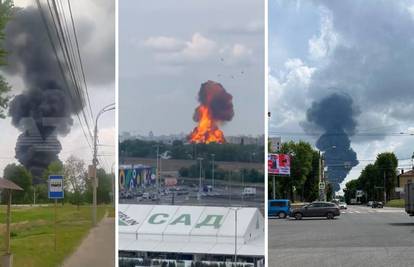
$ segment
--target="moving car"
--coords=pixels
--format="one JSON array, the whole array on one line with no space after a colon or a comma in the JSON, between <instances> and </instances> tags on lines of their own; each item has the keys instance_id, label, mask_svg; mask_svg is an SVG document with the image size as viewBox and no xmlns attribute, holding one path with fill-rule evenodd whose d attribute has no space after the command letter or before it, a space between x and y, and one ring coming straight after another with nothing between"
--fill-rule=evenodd
<instances>
[{"instance_id":1,"label":"moving car","mask_svg":"<svg viewBox=\"0 0 414 267\"><path fill-rule=\"evenodd\" d=\"M325 217L328 219L334 219L335 216L340 216L340 210L338 206L334 203L326 202L312 202L312 203L304 206L300 208L292 209L291 214L295 219L299 220L303 218L304 217Z\"/></svg>"},{"instance_id":2,"label":"moving car","mask_svg":"<svg viewBox=\"0 0 414 267\"><path fill-rule=\"evenodd\" d=\"M290 215L290 206L291 208L290 201L287 199L276 199L272 200L269 200L268 203L268 216L277 216L280 218L285 218Z\"/></svg>"},{"instance_id":3,"label":"moving car","mask_svg":"<svg viewBox=\"0 0 414 267\"><path fill-rule=\"evenodd\" d=\"M347 204L344 202L339 202L338 206L339 206L340 209L347 209Z\"/></svg>"},{"instance_id":4,"label":"moving car","mask_svg":"<svg viewBox=\"0 0 414 267\"><path fill-rule=\"evenodd\" d=\"M383 206L384 206L382 202L378 201L375 201L373 202L371 207L374 208L383 208Z\"/></svg>"}]
</instances>

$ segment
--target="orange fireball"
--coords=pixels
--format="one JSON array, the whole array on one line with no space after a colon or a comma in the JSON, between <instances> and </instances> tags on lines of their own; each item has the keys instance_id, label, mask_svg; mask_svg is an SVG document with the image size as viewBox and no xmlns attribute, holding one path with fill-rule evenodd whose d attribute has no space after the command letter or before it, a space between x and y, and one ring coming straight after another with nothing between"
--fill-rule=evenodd
<instances>
[{"instance_id":1,"label":"orange fireball","mask_svg":"<svg viewBox=\"0 0 414 267\"><path fill-rule=\"evenodd\" d=\"M192 143L206 143L206 144L215 142L216 143L225 143L224 133L219 129L215 121L211 118L211 113L208 107L204 105L200 105L197 109L199 121L197 127L195 127L189 137L189 142Z\"/></svg>"}]
</instances>

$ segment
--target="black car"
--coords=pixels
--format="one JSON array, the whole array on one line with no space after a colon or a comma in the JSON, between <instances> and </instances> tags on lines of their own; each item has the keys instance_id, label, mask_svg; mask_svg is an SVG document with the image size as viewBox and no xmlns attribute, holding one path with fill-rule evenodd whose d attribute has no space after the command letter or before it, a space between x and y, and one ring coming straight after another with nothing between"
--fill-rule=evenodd
<instances>
[{"instance_id":1,"label":"black car","mask_svg":"<svg viewBox=\"0 0 414 267\"><path fill-rule=\"evenodd\" d=\"M334 203L326 202L314 202L312 203L304 206L300 208L293 209L291 212L291 216L298 220L302 219L304 217L325 217L328 219L334 219L335 216L339 216L340 214L340 210L338 206Z\"/></svg>"},{"instance_id":2,"label":"black car","mask_svg":"<svg viewBox=\"0 0 414 267\"><path fill-rule=\"evenodd\" d=\"M371 206L373 208L383 208L383 206L384 206L382 202L378 201L374 201Z\"/></svg>"}]
</instances>

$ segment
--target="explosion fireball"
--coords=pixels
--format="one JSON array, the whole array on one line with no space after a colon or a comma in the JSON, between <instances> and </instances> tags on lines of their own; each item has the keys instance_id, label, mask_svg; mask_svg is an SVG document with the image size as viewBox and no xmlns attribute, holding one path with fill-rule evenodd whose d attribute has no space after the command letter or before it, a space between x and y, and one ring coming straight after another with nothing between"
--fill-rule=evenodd
<instances>
[{"instance_id":1,"label":"explosion fireball","mask_svg":"<svg viewBox=\"0 0 414 267\"><path fill-rule=\"evenodd\" d=\"M198 96L198 100L200 104L195 110L193 118L199 124L194 128L192 132L188 137L189 143L219 143L221 144L226 142L223 132L218 127L220 124L226 121L230 121L234 115L232 97L224 88L221 84L213 81L208 81L202 84Z\"/></svg>"}]
</instances>

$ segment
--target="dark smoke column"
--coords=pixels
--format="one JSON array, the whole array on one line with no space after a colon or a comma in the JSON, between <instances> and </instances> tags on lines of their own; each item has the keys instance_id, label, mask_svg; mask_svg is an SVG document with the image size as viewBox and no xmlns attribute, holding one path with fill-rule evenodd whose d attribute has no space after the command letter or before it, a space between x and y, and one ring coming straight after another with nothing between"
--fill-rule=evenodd
<instances>
[{"instance_id":1,"label":"dark smoke column","mask_svg":"<svg viewBox=\"0 0 414 267\"><path fill-rule=\"evenodd\" d=\"M52 161L59 160L58 155L62 148L57 136L68 134L73 123L71 116L82 109L83 103L71 97L70 90L73 90L72 85L67 83L61 72L46 31L38 9L30 8L15 10L15 13L6 28L5 46L10 55L8 57L8 64L5 70L9 74L22 77L26 88L13 88L23 92L10 102L9 114L12 119L12 124L22 132L18 138L15 149L17 159L22 164L37 178L41 177L44 171Z\"/></svg>"},{"instance_id":2,"label":"dark smoke column","mask_svg":"<svg viewBox=\"0 0 414 267\"><path fill-rule=\"evenodd\" d=\"M334 93L324 98L318 102L314 102L307 112L307 116L308 126L306 130L317 128L325 131L319 138L316 143L317 148L324 152L325 160L325 165L328 166L328 179L333 185L335 191L340 190L340 184L346 177L352 168L358 164L357 156L351 147L349 136L355 135L356 122L355 118L359 113L358 109L354 106L352 98L349 95Z\"/></svg>"}]
</instances>

